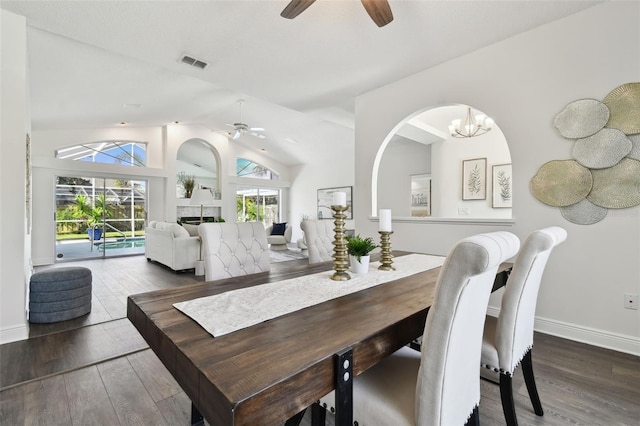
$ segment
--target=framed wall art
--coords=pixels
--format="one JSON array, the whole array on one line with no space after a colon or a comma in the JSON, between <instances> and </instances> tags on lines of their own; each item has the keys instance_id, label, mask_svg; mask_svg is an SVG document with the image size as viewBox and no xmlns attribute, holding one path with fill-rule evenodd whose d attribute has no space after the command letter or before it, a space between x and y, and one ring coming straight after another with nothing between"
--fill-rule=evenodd
<instances>
[{"instance_id":1,"label":"framed wall art","mask_svg":"<svg viewBox=\"0 0 640 426\"><path fill-rule=\"evenodd\" d=\"M319 220L326 219L333 219L333 210L330 209L333 202L334 193L338 192L342 192L346 193L346 199L348 208L345 213L346 217L346 220L353 220L352 201L352 186L347 186L345 187L341 187L318 189L317 192L317 216Z\"/></svg>"},{"instance_id":2,"label":"framed wall art","mask_svg":"<svg viewBox=\"0 0 640 426\"><path fill-rule=\"evenodd\" d=\"M476 158L478 159L463 160L462 189L462 200L486 200L486 168L487 158Z\"/></svg>"},{"instance_id":3,"label":"framed wall art","mask_svg":"<svg viewBox=\"0 0 640 426\"><path fill-rule=\"evenodd\" d=\"M500 165L494 165L492 169L492 186L493 208L512 208L512 164L502 164Z\"/></svg>"},{"instance_id":4,"label":"framed wall art","mask_svg":"<svg viewBox=\"0 0 640 426\"><path fill-rule=\"evenodd\" d=\"M410 208L412 217L427 217L431 216L431 174L420 174L418 175L411 175L411 206Z\"/></svg>"}]
</instances>

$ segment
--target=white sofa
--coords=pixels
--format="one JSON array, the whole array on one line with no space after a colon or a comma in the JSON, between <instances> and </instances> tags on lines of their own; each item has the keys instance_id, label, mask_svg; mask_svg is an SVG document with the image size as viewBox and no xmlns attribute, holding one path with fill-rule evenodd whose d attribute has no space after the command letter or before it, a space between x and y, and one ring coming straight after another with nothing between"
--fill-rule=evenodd
<instances>
[{"instance_id":1,"label":"white sofa","mask_svg":"<svg viewBox=\"0 0 640 426\"><path fill-rule=\"evenodd\" d=\"M148 261L155 261L177 271L195 268L196 261L199 261L200 251L200 239L197 235L193 236L183 227L176 223L162 222L151 221L145 231L146 236L145 249L145 255Z\"/></svg>"}]
</instances>

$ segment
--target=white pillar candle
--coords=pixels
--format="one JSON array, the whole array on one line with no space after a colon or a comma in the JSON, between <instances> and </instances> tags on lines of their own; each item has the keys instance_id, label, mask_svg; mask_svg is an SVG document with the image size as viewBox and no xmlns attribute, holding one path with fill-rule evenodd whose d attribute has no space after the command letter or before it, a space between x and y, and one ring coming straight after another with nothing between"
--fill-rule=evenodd
<instances>
[{"instance_id":1,"label":"white pillar candle","mask_svg":"<svg viewBox=\"0 0 640 426\"><path fill-rule=\"evenodd\" d=\"M340 206L346 206L346 193L344 192L334 192L333 197L333 205Z\"/></svg>"},{"instance_id":2,"label":"white pillar candle","mask_svg":"<svg viewBox=\"0 0 640 426\"><path fill-rule=\"evenodd\" d=\"M380 209L379 212L379 231L384 232L391 232L392 230L392 223L391 210L389 209Z\"/></svg>"}]
</instances>

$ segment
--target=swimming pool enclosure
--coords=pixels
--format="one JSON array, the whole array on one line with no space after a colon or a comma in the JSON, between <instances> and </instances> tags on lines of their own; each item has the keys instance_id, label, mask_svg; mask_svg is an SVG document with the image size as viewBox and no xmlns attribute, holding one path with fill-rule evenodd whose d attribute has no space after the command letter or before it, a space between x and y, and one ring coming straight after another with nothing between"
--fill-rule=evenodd
<instances>
[{"instance_id":1,"label":"swimming pool enclosure","mask_svg":"<svg viewBox=\"0 0 640 426\"><path fill-rule=\"evenodd\" d=\"M55 194L56 206L56 237L55 244L57 261L139 254L144 253L147 194L147 182L120 178L74 177L66 177L58 176L56 184Z\"/></svg>"}]
</instances>

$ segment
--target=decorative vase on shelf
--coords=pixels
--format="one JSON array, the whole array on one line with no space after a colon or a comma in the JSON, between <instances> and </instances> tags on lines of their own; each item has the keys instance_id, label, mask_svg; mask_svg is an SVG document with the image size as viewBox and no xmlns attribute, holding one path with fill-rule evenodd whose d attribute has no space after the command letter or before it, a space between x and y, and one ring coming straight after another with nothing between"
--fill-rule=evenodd
<instances>
[{"instance_id":1,"label":"decorative vase on shelf","mask_svg":"<svg viewBox=\"0 0 640 426\"><path fill-rule=\"evenodd\" d=\"M185 198L191 198L192 193L195 188L195 178L192 176L185 176L182 181L182 185L185 191Z\"/></svg>"},{"instance_id":2,"label":"decorative vase on shelf","mask_svg":"<svg viewBox=\"0 0 640 426\"><path fill-rule=\"evenodd\" d=\"M350 255L350 268L351 272L358 274L363 274L368 272L369 268L370 256L368 255L364 256L360 256L360 261L355 255Z\"/></svg>"}]
</instances>

